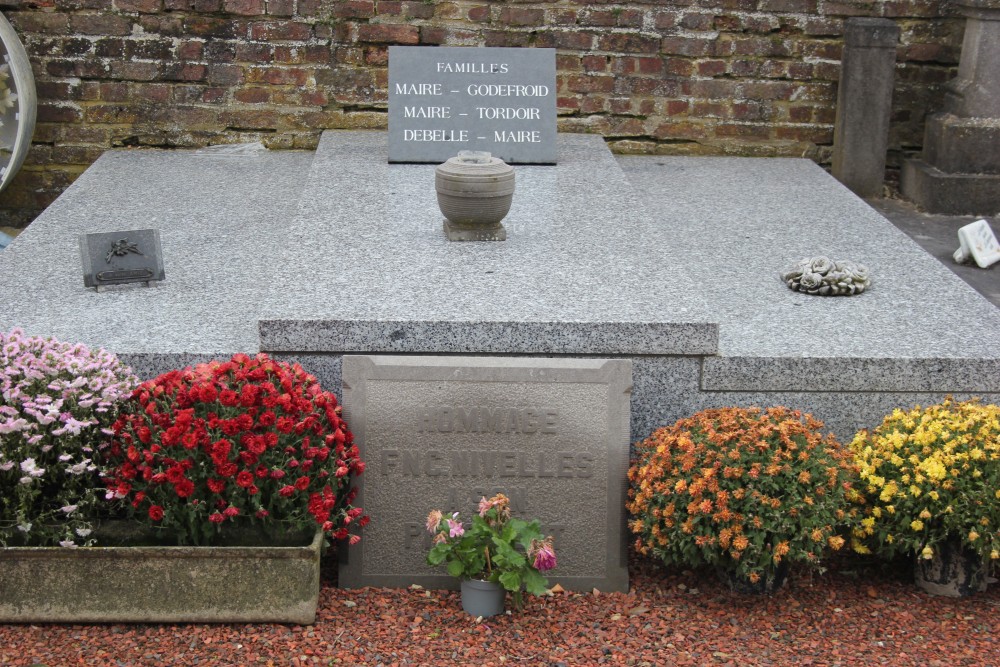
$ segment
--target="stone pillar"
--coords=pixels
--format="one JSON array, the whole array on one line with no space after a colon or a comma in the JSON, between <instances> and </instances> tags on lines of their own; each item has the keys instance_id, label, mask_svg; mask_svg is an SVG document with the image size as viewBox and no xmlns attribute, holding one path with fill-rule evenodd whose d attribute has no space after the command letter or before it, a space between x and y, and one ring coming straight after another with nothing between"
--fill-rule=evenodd
<instances>
[{"instance_id":1,"label":"stone pillar","mask_svg":"<svg viewBox=\"0 0 1000 667\"><path fill-rule=\"evenodd\" d=\"M895 49L901 29L889 19L863 18L850 18L845 23L845 43L838 89L832 170L834 176L859 196L872 197L881 195L884 177L895 63Z\"/></svg>"},{"instance_id":2,"label":"stone pillar","mask_svg":"<svg viewBox=\"0 0 1000 667\"><path fill-rule=\"evenodd\" d=\"M967 19L958 76L947 85L943 111L927 118L922 157L905 161L901 177L902 193L931 213L989 215L1000 213L1000 0L951 0Z\"/></svg>"}]
</instances>

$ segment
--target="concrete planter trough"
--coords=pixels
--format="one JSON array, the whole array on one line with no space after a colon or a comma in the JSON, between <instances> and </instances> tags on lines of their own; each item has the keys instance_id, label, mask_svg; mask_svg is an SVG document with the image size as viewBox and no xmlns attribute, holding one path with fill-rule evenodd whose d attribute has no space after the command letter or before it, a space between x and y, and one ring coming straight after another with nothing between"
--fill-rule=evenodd
<instances>
[{"instance_id":1,"label":"concrete planter trough","mask_svg":"<svg viewBox=\"0 0 1000 667\"><path fill-rule=\"evenodd\" d=\"M307 537L288 546L119 546L78 548L46 547L0 547L0 622L272 622L312 624L315 619L319 593L319 568L323 534L317 533L311 540Z\"/></svg>"}]
</instances>

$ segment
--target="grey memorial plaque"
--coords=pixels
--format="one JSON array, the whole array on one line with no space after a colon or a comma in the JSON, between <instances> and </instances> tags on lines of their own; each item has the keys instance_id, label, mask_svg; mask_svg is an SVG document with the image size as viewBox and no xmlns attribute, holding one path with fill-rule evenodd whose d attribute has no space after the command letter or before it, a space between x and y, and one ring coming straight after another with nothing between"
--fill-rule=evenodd
<instances>
[{"instance_id":1,"label":"grey memorial plaque","mask_svg":"<svg viewBox=\"0 0 1000 667\"><path fill-rule=\"evenodd\" d=\"M79 239L85 286L98 288L110 285L139 282L146 283L163 280L165 276L163 266L159 232L155 229L145 229L87 234L80 234Z\"/></svg>"},{"instance_id":2,"label":"grey memorial plaque","mask_svg":"<svg viewBox=\"0 0 1000 667\"><path fill-rule=\"evenodd\" d=\"M556 88L555 49L540 48L414 47L389 46L389 162L442 162L464 150L486 151L508 163L556 164Z\"/></svg>"},{"instance_id":3,"label":"grey memorial plaque","mask_svg":"<svg viewBox=\"0 0 1000 667\"><path fill-rule=\"evenodd\" d=\"M502 492L510 497L515 515L540 520L543 531L554 536L558 565L548 578L569 590L627 591L625 503L629 449L629 422L632 369L630 360L458 357L346 356L343 362L344 412L366 463L357 502L371 518L357 547L344 551L339 578L340 586L351 588L367 586L456 588L459 581L424 562L431 542L424 523L430 510L456 511L468 523L480 498Z\"/></svg>"}]
</instances>

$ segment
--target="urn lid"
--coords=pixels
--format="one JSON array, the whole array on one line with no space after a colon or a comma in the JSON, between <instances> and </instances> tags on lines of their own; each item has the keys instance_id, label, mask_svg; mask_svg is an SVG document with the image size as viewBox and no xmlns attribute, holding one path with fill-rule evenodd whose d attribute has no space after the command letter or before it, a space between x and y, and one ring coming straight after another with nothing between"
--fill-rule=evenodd
<instances>
[{"instance_id":1,"label":"urn lid","mask_svg":"<svg viewBox=\"0 0 1000 667\"><path fill-rule=\"evenodd\" d=\"M489 152L481 151L460 151L457 156L450 158L436 168L436 174L447 179L476 180L480 179L496 181L514 180L514 169L499 158L493 157Z\"/></svg>"}]
</instances>

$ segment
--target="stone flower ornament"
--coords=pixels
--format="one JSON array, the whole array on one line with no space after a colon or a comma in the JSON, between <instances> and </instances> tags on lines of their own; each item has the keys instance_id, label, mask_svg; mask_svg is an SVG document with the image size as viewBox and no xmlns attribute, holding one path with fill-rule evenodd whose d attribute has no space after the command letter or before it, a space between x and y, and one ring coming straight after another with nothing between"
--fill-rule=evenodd
<instances>
[{"instance_id":1,"label":"stone flower ornament","mask_svg":"<svg viewBox=\"0 0 1000 667\"><path fill-rule=\"evenodd\" d=\"M871 284L867 267L848 260L833 261L824 256L801 259L781 274L781 278L790 289L814 295L827 296L848 296L863 293Z\"/></svg>"}]
</instances>

